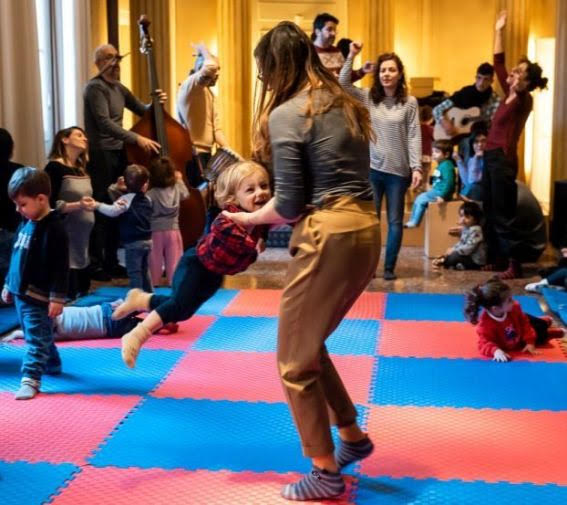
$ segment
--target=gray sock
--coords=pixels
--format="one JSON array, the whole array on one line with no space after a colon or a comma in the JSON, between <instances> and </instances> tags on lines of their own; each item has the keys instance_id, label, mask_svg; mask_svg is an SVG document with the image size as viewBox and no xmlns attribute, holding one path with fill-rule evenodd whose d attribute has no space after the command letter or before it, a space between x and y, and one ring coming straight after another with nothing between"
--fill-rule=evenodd
<instances>
[{"instance_id":1,"label":"gray sock","mask_svg":"<svg viewBox=\"0 0 567 505\"><path fill-rule=\"evenodd\" d=\"M335 453L335 457L339 470L352 463L368 457L373 452L374 446L371 440L367 436L358 442L351 442L341 441L339 446Z\"/></svg>"},{"instance_id":2,"label":"gray sock","mask_svg":"<svg viewBox=\"0 0 567 505\"><path fill-rule=\"evenodd\" d=\"M281 494L285 499L299 501L328 499L337 497L344 493L345 489L345 485L342 477L340 473L332 473L314 466L311 471L296 483L286 485L282 489Z\"/></svg>"},{"instance_id":3,"label":"gray sock","mask_svg":"<svg viewBox=\"0 0 567 505\"><path fill-rule=\"evenodd\" d=\"M15 394L15 400L28 400L33 398L39 393L40 385L40 381L31 378L26 377L22 378L20 387Z\"/></svg>"}]
</instances>

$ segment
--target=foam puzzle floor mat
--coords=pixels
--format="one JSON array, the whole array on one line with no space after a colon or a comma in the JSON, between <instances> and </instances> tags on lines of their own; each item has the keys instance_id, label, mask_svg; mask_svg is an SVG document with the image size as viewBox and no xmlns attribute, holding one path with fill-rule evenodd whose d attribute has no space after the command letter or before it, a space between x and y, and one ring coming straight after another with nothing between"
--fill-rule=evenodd
<instances>
[{"instance_id":1,"label":"foam puzzle floor mat","mask_svg":"<svg viewBox=\"0 0 567 505\"><path fill-rule=\"evenodd\" d=\"M144 348L134 369L128 369L121 361L119 339L70 341L59 345L64 370L60 376L43 376L41 393L32 401L15 401L13 395L19 384L21 363L27 347L20 341L0 343L0 504L5 505L105 505L155 504L182 505L274 505L289 503L280 496L280 488L310 470L310 461L304 457L277 372L277 321L281 290L221 290L173 335L154 335ZM359 422L372 439L376 450L364 462L343 469L347 490L338 500L308 503L342 504L505 505L555 505L567 502L567 396L567 356L557 341L550 341L536 357L514 352L512 362L499 364L478 355L475 328L464 321L462 295L391 294L365 292L327 341L327 349L357 408ZM125 288L102 288L78 302L85 306L124 297ZM516 297L528 314L543 315L537 297Z\"/></svg>"}]
</instances>

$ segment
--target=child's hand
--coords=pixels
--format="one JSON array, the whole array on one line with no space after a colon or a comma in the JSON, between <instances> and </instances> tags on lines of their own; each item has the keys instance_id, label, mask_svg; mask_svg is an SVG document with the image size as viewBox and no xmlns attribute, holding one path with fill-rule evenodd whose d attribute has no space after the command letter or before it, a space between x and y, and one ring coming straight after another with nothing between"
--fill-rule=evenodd
<instances>
[{"instance_id":1,"label":"child's hand","mask_svg":"<svg viewBox=\"0 0 567 505\"><path fill-rule=\"evenodd\" d=\"M437 204L438 203L440 203L444 202L444 199L442 197L438 196L436 199Z\"/></svg>"},{"instance_id":2,"label":"child's hand","mask_svg":"<svg viewBox=\"0 0 567 505\"><path fill-rule=\"evenodd\" d=\"M506 353L500 349L495 350L493 356L493 361L500 362L506 362L510 360L510 355Z\"/></svg>"},{"instance_id":3,"label":"child's hand","mask_svg":"<svg viewBox=\"0 0 567 505\"><path fill-rule=\"evenodd\" d=\"M7 304L9 304L13 303L13 298L12 293L5 288L2 289L1 297L3 302Z\"/></svg>"},{"instance_id":4,"label":"child's hand","mask_svg":"<svg viewBox=\"0 0 567 505\"><path fill-rule=\"evenodd\" d=\"M50 318L54 318L61 314L63 310L63 303L54 302L50 302L48 308L48 315Z\"/></svg>"},{"instance_id":5,"label":"child's hand","mask_svg":"<svg viewBox=\"0 0 567 505\"><path fill-rule=\"evenodd\" d=\"M175 174L175 178L178 182L179 181L183 180L183 175L180 171L177 170L173 173Z\"/></svg>"},{"instance_id":6,"label":"child's hand","mask_svg":"<svg viewBox=\"0 0 567 505\"><path fill-rule=\"evenodd\" d=\"M117 179L116 183L116 187L119 191L123 192L127 192L127 188L125 182L125 180L123 176L121 176Z\"/></svg>"},{"instance_id":7,"label":"child's hand","mask_svg":"<svg viewBox=\"0 0 567 505\"><path fill-rule=\"evenodd\" d=\"M257 243L256 248L256 249L259 255L260 254L264 252L266 248L266 243L264 239L262 238L260 238Z\"/></svg>"},{"instance_id":8,"label":"child's hand","mask_svg":"<svg viewBox=\"0 0 567 505\"><path fill-rule=\"evenodd\" d=\"M522 352L526 352L529 353L534 356L540 354L540 352L536 350L536 349L534 344L528 344L523 348Z\"/></svg>"},{"instance_id":9,"label":"child's hand","mask_svg":"<svg viewBox=\"0 0 567 505\"><path fill-rule=\"evenodd\" d=\"M93 211L97 208L96 207L97 202L91 197L85 196L81 198L80 203L81 209L89 211Z\"/></svg>"},{"instance_id":10,"label":"child's hand","mask_svg":"<svg viewBox=\"0 0 567 505\"><path fill-rule=\"evenodd\" d=\"M447 256L453 253L454 251L454 247L451 247L447 249L445 255Z\"/></svg>"}]
</instances>

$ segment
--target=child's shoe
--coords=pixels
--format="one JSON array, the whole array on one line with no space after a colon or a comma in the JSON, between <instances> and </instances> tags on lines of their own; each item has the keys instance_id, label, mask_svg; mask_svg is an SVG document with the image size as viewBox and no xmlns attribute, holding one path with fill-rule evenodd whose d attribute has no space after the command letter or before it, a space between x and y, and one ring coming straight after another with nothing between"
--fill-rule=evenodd
<instances>
[{"instance_id":1,"label":"child's shoe","mask_svg":"<svg viewBox=\"0 0 567 505\"><path fill-rule=\"evenodd\" d=\"M144 323L139 323L136 327L122 337L122 350L121 352L124 363L130 368L134 368L138 355L142 346L151 336L151 331L142 324Z\"/></svg>"},{"instance_id":2,"label":"child's shoe","mask_svg":"<svg viewBox=\"0 0 567 505\"><path fill-rule=\"evenodd\" d=\"M406 228L416 228L417 226L417 224L412 221L408 221L403 225L405 229Z\"/></svg>"},{"instance_id":3,"label":"child's shoe","mask_svg":"<svg viewBox=\"0 0 567 505\"><path fill-rule=\"evenodd\" d=\"M517 260L510 259L509 261L508 268L504 271L497 275L502 280L510 280L522 277L522 272L521 265Z\"/></svg>"},{"instance_id":4,"label":"child's shoe","mask_svg":"<svg viewBox=\"0 0 567 505\"><path fill-rule=\"evenodd\" d=\"M15 400L27 400L32 399L39 393L40 385L40 381L27 377L22 378L20 387L15 394Z\"/></svg>"},{"instance_id":5,"label":"child's shoe","mask_svg":"<svg viewBox=\"0 0 567 505\"><path fill-rule=\"evenodd\" d=\"M531 283L528 284L524 287L525 291L532 293L541 293L543 288L548 286L549 284L547 279L541 279L543 280L537 282Z\"/></svg>"}]
</instances>

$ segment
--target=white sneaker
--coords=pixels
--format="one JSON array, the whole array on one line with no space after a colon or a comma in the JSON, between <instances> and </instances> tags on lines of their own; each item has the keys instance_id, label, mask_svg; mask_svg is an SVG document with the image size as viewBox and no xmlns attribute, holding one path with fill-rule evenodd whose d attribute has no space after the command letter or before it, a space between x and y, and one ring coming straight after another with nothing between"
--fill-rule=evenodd
<instances>
[{"instance_id":1,"label":"white sneaker","mask_svg":"<svg viewBox=\"0 0 567 505\"><path fill-rule=\"evenodd\" d=\"M528 292L535 293L541 293L543 287L547 287L548 283L547 279L540 280L542 281L527 284L524 289Z\"/></svg>"}]
</instances>

